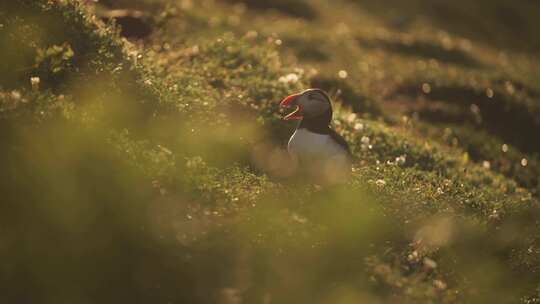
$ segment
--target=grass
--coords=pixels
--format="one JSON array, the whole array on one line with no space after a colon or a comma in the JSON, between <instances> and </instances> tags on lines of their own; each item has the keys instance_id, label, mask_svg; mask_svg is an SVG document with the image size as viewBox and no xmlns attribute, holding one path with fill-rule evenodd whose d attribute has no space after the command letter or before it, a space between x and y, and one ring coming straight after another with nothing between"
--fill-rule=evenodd
<instances>
[{"instance_id":1,"label":"grass","mask_svg":"<svg viewBox=\"0 0 540 304\"><path fill-rule=\"evenodd\" d=\"M262 5L255 1L196 2L192 1L108 1L102 4L40 0L1 4L0 33L2 63L0 67L1 209L2 268L0 280L7 290L2 296L7 302L56 302L231 303L240 300L246 303L535 303L539 301L540 244L538 219L539 155L534 135L538 130L538 61L534 54L515 50L512 34L504 41L462 32L451 17L434 14L396 29L396 16L380 16L375 3L342 1L342 7L323 1L277 1ZM296 180L287 166L284 146L294 126L281 122L277 103L282 97L310 86L323 87L335 98L334 128L348 140L355 159L351 180L345 185L322 187ZM142 40L128 42L113 23L92 16L109 7L147 10L153 31ZM422 1L413 1L407 10L424 12ZM529 5L520 2L517 11Z\"/></svg>"}]
</instances>

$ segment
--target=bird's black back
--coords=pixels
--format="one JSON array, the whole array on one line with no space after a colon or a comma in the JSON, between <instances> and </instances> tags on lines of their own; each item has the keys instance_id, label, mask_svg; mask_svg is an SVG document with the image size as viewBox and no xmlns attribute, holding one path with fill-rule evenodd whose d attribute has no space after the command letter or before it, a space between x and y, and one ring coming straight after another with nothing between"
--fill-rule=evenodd
<instances>
[{"instance_id":1,"label":"bird's black back","mask_svg":"<svg viewBox=\"0 0 540 304\"><path fill-rule=\"evenodd\" d=\"M330 137L334 140L342 147L346 150L348 155L351 156L351 154L349 146L345 139L331 128L328 128Z\"/></svg>"}]
</instances>

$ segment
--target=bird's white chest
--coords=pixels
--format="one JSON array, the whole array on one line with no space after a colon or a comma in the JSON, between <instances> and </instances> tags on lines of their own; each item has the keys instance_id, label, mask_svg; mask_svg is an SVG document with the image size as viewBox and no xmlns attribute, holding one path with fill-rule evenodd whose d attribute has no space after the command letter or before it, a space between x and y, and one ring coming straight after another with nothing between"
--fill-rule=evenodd
<instances>
[{"instance_id":1,"label":"bird's white chest","mask_svg":"<svg viewBox=\"0 0 540 304\"><path fill-rule=\"evenodd\" d=\"M288 150L290 154L301 159L304 158L319 158L325 159L337 157L347 157L347 151L332 139L331 135L313 133L305 129L297 129L290 139L288 145Z\"/></svg>"},{"instance_id":2,"label":"bird's white chest","mask_svg":"<svg viewBox=\"0 0 540 304\"><path fill-rule=\"evenodd\" d=\"M305 129L297 129L291 137L288 143L288 149L291 154L321 156L319 157L329 156L335 153L335 147L333 147L331 138L329 135L313 133Z\"/></svg>"},{"instance_id":3,"label":"bird's white chest","mask_svg":"<svg viewBox=\"0 0 540 304\"><path fill-rule=\"evenodd\" d=\"M350 173L351 167L350 159L347 150L339 144L329 135L313 133L305 129L298 129L291 137L288 144L288 150L293 162L301 170L308 171L308 174L315 176L318 181L325 183L331 183L344 180L346 176Z\"/></svg>"}]
</instances>

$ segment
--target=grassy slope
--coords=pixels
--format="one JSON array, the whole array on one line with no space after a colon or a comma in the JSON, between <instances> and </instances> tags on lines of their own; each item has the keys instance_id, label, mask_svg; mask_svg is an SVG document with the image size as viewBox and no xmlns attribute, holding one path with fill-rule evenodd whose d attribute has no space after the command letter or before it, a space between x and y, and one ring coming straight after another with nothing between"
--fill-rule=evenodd
<instances>
[{"instance_id":1,"label":"grassy slope","mask_svg":"<svg viewBox=\"0 0 540 304\"><path fill-rule=\"evenodd\" d=\"M246 0L248 6L209 2L198 4L187 1L165 5L141 3L137 6L153 10L154 33L138 46L121 41L110 27L99 25L76 5L29 1L2 5L2 41L11 47L1 50L8 59L1 67L2 168L6 168L1 180L3 237L2 285L10 287L5 296L12 301L112 302L117 301L200 303L234 300L233 290L249 304L271 299L272 303L501 302L534 301L540 268L538 229L538 149L531 130L538 130L538 84L534 74L536 59L528 55L500 54L485 46L436 30L409 20L406 32L397 30L360 3L338 8L323 1L306 2L297 0L266 5ZM333 125L351 144L356 159L354 176L347 186L325 189L299 184L281 175L282 146L292 128L279 121L275 100L311 84L326 87L341 104ZM293 73L299 77L299 82L280 81L280 77ZM30 76L40 76L39 89L30 89ZM501 119L513 127L511 132L498 128ZM340 69L348 70L346 80L337 76ZM511 146L506 153L499 152L504 142ZM529 161L526 167L519 165L523 157Z\"/></svg>"}]
</instances>

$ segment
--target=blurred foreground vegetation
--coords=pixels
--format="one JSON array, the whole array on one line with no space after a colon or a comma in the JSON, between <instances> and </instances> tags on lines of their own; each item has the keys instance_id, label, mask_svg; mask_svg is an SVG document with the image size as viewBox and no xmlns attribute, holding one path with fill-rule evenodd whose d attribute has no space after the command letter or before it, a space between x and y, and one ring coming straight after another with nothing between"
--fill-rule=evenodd
<instances>
[{"instance_id":1,"label":"blurred foreground vegetation","mask_svg":"<svg viewBox=\"0 0 540 304\"><path fill-rule=\"evenodd\" d=\"M540 118L539 5L531 1L458 1L280 0L268 1L234 0L211 1L119 0L81 1L21 0L0 3L0 258L1 303L529 303L540 303L540 140ZM284 146L294 127L280 120L276 102L286 95L313 85L328 90L335 101L334 128L348 140L355 158L352 178L346 185L326 187L301 182L287 166Z\"/></svg>"}]
</instances>

